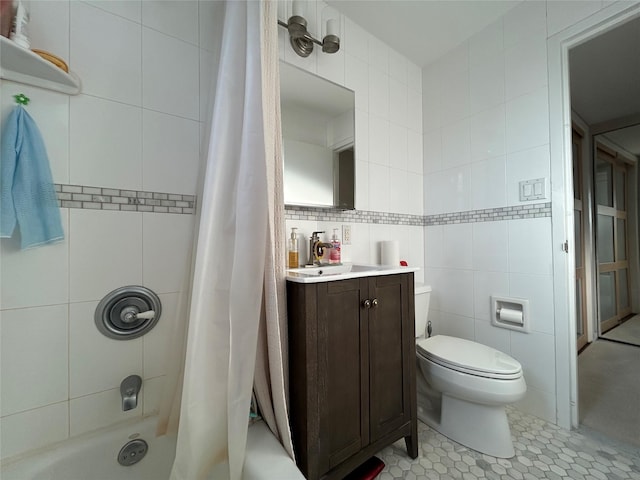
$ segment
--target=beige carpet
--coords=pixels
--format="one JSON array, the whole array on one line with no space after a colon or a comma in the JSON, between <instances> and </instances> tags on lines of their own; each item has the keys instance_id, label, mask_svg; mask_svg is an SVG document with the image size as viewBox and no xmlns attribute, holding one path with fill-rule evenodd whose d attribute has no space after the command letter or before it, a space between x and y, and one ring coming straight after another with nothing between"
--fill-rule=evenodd
<instances>
[{"instance_id":1,"label":"beige carpet","mask_svg":"<svg viewBox=\"0 0 640 480\"><path fill-rule=\"evenodd\" d=\"M597 340L584 349L578 357L579 405L579 417L580 423L611 438L640 447L640 347L602 340Z\"/></svg>"},{"instance_id":2,"label":"beige carpet","mask_svg":"<svg viewBox=\"0 0 640 480\"><path fill-rule=\"evenodd\" d=\"M640 345L640 315L635 315L635 316L627 320L618 326L606 332L602 337L611 340L623 342L636 345Z\"/></svg>"}]
</instances>

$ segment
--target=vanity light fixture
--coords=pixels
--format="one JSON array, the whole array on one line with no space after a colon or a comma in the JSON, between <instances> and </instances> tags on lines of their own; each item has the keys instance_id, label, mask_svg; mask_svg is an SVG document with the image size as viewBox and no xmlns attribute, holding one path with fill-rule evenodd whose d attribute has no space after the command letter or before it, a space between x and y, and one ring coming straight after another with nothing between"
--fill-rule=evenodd
<instances>
[{"instance_id":1,"label":"vanity light fixture","mask_svg":"<svg viewBox=\"0 0 640 480\"><path fill-rule=\"evenodd\" d=\"M290 43L294 51L301 57L308 57L313 50L314 43L322 47L322 51L326 53L334 53L338 51L340 47L340 39L338 35L338 19L331 18L326 21L326 34L321 42L314 37L307 31L307 21L304 17L304 4L303 0L293 0L293 15L289 18L288 23L278 20L278 24L288 30L290 37Z\"/></svg>"}]
</instances>

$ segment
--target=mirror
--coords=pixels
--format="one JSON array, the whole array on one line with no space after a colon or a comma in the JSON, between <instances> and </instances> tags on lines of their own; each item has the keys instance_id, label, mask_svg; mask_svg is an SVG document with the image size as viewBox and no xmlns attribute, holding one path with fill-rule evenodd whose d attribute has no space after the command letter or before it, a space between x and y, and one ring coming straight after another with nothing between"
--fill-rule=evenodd
<instances>
[{"instance_id":1,"label":"mirror","mask_svg":"<svg viewBox=\"0 0 640 480\"><path fill-rule=\"evenodd\" d=\"M281 61L280 69L282 126L284 169L284 200L286 205L291 205L349 209L355 209L355 161L354 152L355 130L355 92Z\"/></svg>"}]
</instances>

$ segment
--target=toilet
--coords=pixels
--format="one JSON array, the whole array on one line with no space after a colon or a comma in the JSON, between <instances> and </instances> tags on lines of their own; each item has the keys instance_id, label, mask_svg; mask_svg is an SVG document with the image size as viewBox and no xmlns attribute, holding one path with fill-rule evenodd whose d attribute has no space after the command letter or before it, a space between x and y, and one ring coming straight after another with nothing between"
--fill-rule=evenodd
<instances>
[{"instance_id":1,"label":"toilet","mask_svg":"<svg viewBox=\"0 0 640 480\"><path fill-rule=\"evenodd\" d=\"M415 283L415 304L418 408L418 418L427 425L451 439L476 451L499 458L509 458L515 455L505 408L507 404L520 400L527 391L520 363L505 353L479 343L460 338L443 335L425 336L431 286Z\"/></svg>"}]
</instances>

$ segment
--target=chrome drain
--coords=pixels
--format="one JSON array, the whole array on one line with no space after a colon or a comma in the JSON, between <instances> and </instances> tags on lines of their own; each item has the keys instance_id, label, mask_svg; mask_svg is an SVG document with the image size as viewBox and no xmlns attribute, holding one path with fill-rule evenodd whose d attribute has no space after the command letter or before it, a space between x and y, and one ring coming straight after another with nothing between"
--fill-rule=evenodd
<instances>
[{"instance_id":1,"label":"chrome drain","mask_svg":"<svg viewBox=\"0 0 640 480\"><path fill-rule=\"evenodd\" d=\"M141 439L135 439L125 444L120 451L117 458L119 464L126 466L130 466L135 464L142 460L148 451L148 446L147 442Z\"/></svg>"}]
</instances>

